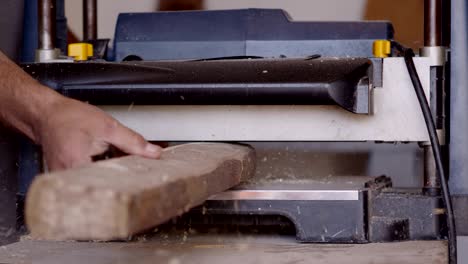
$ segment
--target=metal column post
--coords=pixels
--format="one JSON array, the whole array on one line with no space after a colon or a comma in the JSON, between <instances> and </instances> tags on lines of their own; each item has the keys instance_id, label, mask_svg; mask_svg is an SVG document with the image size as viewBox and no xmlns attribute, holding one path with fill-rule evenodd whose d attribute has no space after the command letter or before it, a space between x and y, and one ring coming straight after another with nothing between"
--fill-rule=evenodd
<instances>
[{"instance_id":1,"label":"metal column post","mask_svg":"<svg viewBox=\"0 0 468 264\"><path fill-rule=\"evenodd\" d=\"M435 65L431 67L431 93L430 104L435 124L438 131L439 139L442 145L445 145L445 91L444 68L446 60L446 47L443 46L443 24L444 0L425 0L424 5L424 46L421 50L421 56L430 57ZM424 144L425 155L424 178L424 187L427 194L434 195L439 195L440 184L435 166L434 159L430 144Z\"/></svg>"},{"instance_id":2,"label":"metal column post","mask_svg":"<svg viewBox=\"0 0 468 264\"><path fill-rule=\"evenodd\" d=\"M55 48L56 21L55 4L55 0L38 0L38 48L36 51L36 56L35 60L39 62L55 61L60 55L60 51Z\"/></svg>"},{"instance_id":3,"label":"metal column post","mask_svg":"<svg viewBox=\"0 0 468 264\"><path fill-rule=\"evenodd\" d=\"M97 39L97 0L83 0L83 39L84 41L95 40Z\"/></svg>"}]
</instances>

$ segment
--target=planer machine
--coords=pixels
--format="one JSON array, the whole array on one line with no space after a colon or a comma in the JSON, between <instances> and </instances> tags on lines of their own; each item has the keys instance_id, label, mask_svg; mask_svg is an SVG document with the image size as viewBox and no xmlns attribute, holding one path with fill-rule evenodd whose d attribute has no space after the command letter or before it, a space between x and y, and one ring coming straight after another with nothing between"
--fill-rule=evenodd
<instances>
[{"instance_id":1,"label":"planer machine","mask_svg":"<svg viewBox=\"0 0 468 264\"><path fill-rule=\"evenodd\" d=\"M149 140L175 144L195 141L238 142L252 145L257 151L257 174L251 181L213 196L203 205L194 209L171 223L195 226L267 226L271 231L289 227L300 242L359 243L410 240L433 240L445 238L447 233L444 207L425 122L403 58L396 56L390 44L394 36L392 25L388 22L294 22L285 11L270 9L247 9L216 11L133 13L119 15L112 47L108 47L106 40L89 39L96 49L92 57L87 44L70 47L70 57L57 56L49 49L39 50L39 62L22 65L24 70L38 80L66 96L96 105ZM414 62L436 122L440 139L443 144L445 129L444 78L445 52L428 46Z\"/></svg>"}]
</instances>

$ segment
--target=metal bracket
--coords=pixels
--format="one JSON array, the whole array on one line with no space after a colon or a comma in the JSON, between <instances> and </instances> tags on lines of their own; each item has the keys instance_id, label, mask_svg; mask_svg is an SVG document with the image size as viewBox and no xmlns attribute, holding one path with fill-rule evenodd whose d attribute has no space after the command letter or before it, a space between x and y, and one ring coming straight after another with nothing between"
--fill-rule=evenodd
<instances>
[{"instance_id":1,"label":"metal bracket","mask_svg":"<svg viewBox=\"0 0 468 264\"><path fill-rule=\"evenodd\" d=\"M426 57L430 58L430 62L431 66L444 66L446 62L447 56L446 51L446 47L440 46L435 46L433 47L424 47L420 49L420 53L421 57Z\"/></svg>"}]
</instances>

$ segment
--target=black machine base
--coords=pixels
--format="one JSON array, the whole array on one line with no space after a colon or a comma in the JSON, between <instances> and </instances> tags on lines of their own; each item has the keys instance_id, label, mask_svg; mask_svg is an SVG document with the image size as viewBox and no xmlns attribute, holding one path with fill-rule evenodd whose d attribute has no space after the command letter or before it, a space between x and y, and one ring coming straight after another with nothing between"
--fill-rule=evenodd
<instances>
[{"instance_id":1,"label":"black machine base","mask_svg":"<svg viewBox=\"0 0 468 264\"><path fill-rule=\"evenodd\" d=\"M381 242L412 240L432 240L444 238L444 213L441 197L424 195L421 190L406 190L402 191L391 188L391 182L389 178L382 176L377 178L363 177L353 182L343 180L344 184L328 183L317 186L317 182L286 182L276 183L248 184L212 197L201 206L195 208L185 215L175 220L175 224L188 225L195 227L212 227L253 226L257 228L266 227L271 230L294 230L297 240L301 242L324 243L358 243ZM311 185L315 185L315 189L310 189ZM285 189L278 189L279 185Z\"/></svg>"}]
</instances>

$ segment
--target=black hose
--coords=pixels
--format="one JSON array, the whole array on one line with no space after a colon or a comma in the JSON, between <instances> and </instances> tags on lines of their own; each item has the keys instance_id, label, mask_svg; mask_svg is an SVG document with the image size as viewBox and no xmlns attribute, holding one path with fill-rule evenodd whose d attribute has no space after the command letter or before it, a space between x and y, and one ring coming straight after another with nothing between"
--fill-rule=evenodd
<instances>
[{"instance_id":1,"label":"black hose","mask_svg":"<svg viewBox=\"0 0 468 264\"><path fill-rule=\"evenodd\" d=\"M405 62L421 108L424 117L430 140L434 156L436 168L440 181L442 192L442 196L446 211L449 254L449 263L453 264L457 264L457 251L456 230L453 209L447 179L445 175L442 160L440 149L440 145L437 134L431 111L428 103L418 74L413 59L414 55L415 55L412 49L404 47L398 43L393 42L393 46L403 54Z\"/></svg>"}]
</instances>

